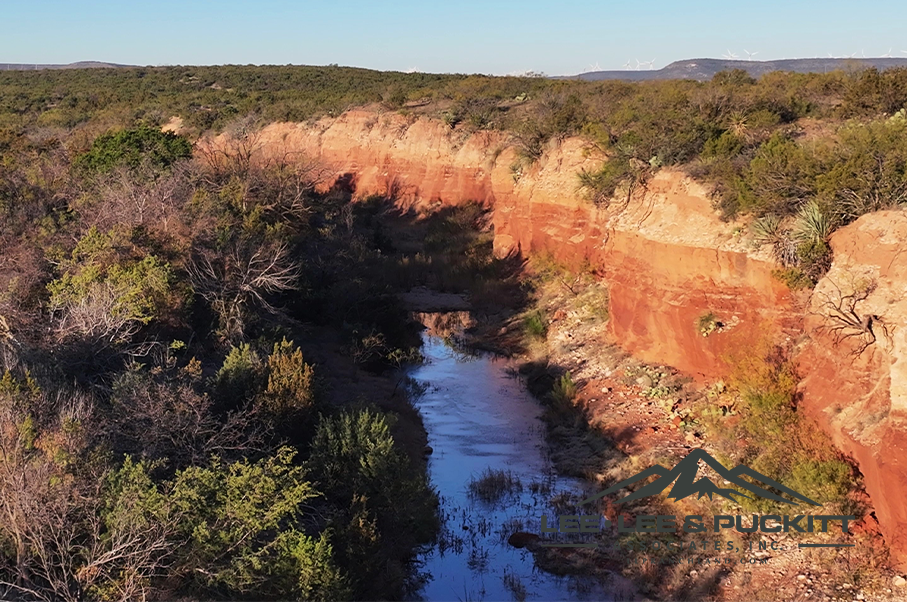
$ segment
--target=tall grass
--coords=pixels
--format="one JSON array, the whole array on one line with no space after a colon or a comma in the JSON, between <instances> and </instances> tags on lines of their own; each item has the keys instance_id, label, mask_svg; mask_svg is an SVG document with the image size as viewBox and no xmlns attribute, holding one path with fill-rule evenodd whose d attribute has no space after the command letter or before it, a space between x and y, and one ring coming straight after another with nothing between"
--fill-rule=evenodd
<instances>
[{"instance_id":1,"label":"tall grass","mask_svg":"<svg viewBox=\"0 0 907 602\"><path fill-rule=\"evenodd\" d=\"M468 486L470 495L484 502L491 504L497 503L506 496L521 493L524 488L519 478L510 471L488 468L477 478L472 478Z\"/></svg>"}]
</instances>

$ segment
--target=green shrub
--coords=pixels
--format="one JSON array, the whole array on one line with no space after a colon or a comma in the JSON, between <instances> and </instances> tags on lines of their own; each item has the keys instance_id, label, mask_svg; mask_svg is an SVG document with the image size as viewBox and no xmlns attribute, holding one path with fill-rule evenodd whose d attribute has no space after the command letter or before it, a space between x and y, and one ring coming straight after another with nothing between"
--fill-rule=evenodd
<instances>
[{"instance_id":1,"label":"green shrub","mask_svg":"<svg viewBox=\"0 0 907 602\"><path fill-rule=\"evenodd\" d=\"M103 235L93 228L78 243L70 258L62 260L63 274L46 286L50 294L49 307L60 319L59 327L64 333L81 335L106 344L126 343L141 327L149 324L173 303L173 284L175 279L170 265L151 254L139 260L125 257L115 248L112 235Z\"/></svg>"},{"instance_id":2,"label":"green shrub","mask_svg":"<svg viewBox=\"0 0 907 602\"><path fill-rule=\"evenodd\" d=\"M811 279L799 268L774 268L771 273L773 277L782 282L793 291L811 289L816 283Z\"/></svg>"},{"instance_id":3,"label":"green shrub","mask_svg":"<svg viewBox=\"0 0 907 602\"><path fill-rule=\"evenodd\" d=\"M279 343L275 343L267 362L267 383L262 399L267 411L278 416L287 416L311 409L315 401L314 368L304 362L301 350L285 338Z\"/></svg>"},{"instance_id":4,"label":"green shrub","mask_svg":"<svg viewBox=\"0 0 907 602\"><path fill-rule=\"evenodd\" d=\"M547 336L548 325L547 321L543 314L539 309L530 313L524 317L523 322L524 332L529 336L536 339L543 339Z\"/></svg>"},{"instance_id":5,"label":"green shrub","mask_svg":"<svg viewBox=\"0 0 907 602\"><path fill-rule=\"evenodd\" d=\"M90 150L76 158L75 164L88 172L95 173L108 172L119 166L135 168L146 162L155 168L168 168L179 160L192 157L192 145L186 138L148 126L141 127L104 134L95 139Z\"/></svg>"},{"instance_id":6,"label":"green shrub","mask_svg":"<svg viewBox=\"0 0 907 602\"><path fill-rule=\"evenodd\" d=\"M386 416L374 410L363 409L356 411L346 411L335 417L326 417L321 420L311 446L309 467L318 487L335 507L343 509L332 522L338 541L344 541L344 547L337 550L343 566L357 567L351 574L356 596L374 598L375 592L397 591L405 580L406 571L389 560L404 550L411 550L413 546L429 542L435 535L439 526L436 496L428 484L425 474L413 469L409 459L396 448Z\"/></svg>"},{"instance_id":7,"label":"green shrub","mask_svg":"<svg viewBox=\"0 0 907 602\"><path fill-rule=\"evenodd\" d=\"M245 461L223 466L216 459L210 468L191 467L178 474L173 485L171 496L174 509L181 514L180 530L188 543L180 552L193 580L203 589L233 597L237 595L285 595L290 592L318 597L341 595L346 590L344 580L332 561L332 549L323 533L319 539L309 538L299 530L306 502L317 496L311 484L305 481L302 469L294 464L294 450L283 447L272 457L253 463Z\"/></svg>"},{"instance_id":8,"label":"green shrub","mask_svg":"<svg viewBox=\"0 0 907 602\"><path fill-rule=\"evenodd\" d=\"M407 461L395 448L387 419L384 415L372 410L346 411L335 418L323 418L311 445L310 463L321 487L329 494L350 500L356 494L366 495L372 499L380 498L389 501L393 499L391 490L399 485L398 480L404 476Z\"/></svg>"},{"instance_id":9,"label":"green shrub","mask_svg":"<svg viewBox=\"0 0 907 602\"><path fill-rule=\"evenodd\" d=\"M735 410L726 412L703 412L704 424L712 431L710 436L729 465L739 461L824 505L828 504L846 513L857 511L850 494L857 485L851 468L834 446L828 436L815 424L798 413L795 402L797 383L794 367L776 350L755 346L749 352L731 359L734 374L730 391L717 393L719 399ZM746 511L771 512L783 511L783 504L760 498L744 499L739 502ZM710 396L708 403L711 408L717 401ZM728 402L727 397L736 398Z\"/></svg>"},{"instance_id":10,"label":"green shrub","mask_svg":"<svg viewBox=\"0 0 907 602\"><path fill-rule=\"evenodd\" d=\"M847 506L847 499L854 486L854 473L852 467L842 460L837 458L830 458L821 460L805 459L794 464L791 471L790 487L797 491L810 491L809 497L821 504L830 503Z\"/></svg>"},{"instance_id":11,"label":"green shrub","mask_svg":"<svg viewBox=\"0 0 907 602\"><path fill-rule=\"evenodd\" d=\"M725 131L717 138L713 138L707 141L703 148L702 155L705 158L729 158L738 155L744 147L743 142L737 135L729 131Z\"/></svg>"},{"instance_id":12,"label":"green shrub","mask_svg":"<svg viewBox=\"0 0 907 602\"><path fill-rule=\"evenodd\" d=\"M722 324L713 312L709 312L697 318L696 325L697 331L701 336L706 337L722 327Z\"/></svg>"},{"instance_id":13,"label":"green shrub","mask_svg":"<svg viewBox=\"0 0 907 602\"><path fill-rule=\"evenodd\" d=\"M774 135L757 150L744 175L745 188L740 192L740 209L762 215L772 213L783 216L795 213L804 200L815 195L816 191L815 177L822 169L818 156L799 143L780 133Z\"/></svg>"},{"instance_id":14,"label":"green shrub","mask_svg":"<svg viewBox=\"0 0 907 602\"><path fill-rule=\"evenodd\" d=\"M573 402L577 395L578 389L569 372L567 372L556 380L549 395L551 401L554 408L558 410L565 410L572 407Z\"/></svg>"},{"instance_id":15,"label":"green shrub","mask_svg":"<svg viewBox=\"0 0 907 602\"><path fill-rule=\"evenodd\" d=\"M265 385L266 379L263 362L258 354L247 342L238 346L233 346L215 376L213 382L215 394L219 402L229 409L237 408L257 395Z\"/></svg>"}]
</instances>

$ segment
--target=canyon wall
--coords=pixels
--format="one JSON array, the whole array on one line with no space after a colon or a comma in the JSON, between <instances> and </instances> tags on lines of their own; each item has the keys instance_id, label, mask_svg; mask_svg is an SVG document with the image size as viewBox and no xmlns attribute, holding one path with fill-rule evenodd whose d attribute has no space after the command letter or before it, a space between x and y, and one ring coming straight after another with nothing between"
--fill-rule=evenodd
<instances>
[{"instance_id":1,"label":"canyon wall","mask_svg":"<svg viewBox=\"0 0 907 602\"><path fill-rule=\"evenodd\" d=\"M837 445L855 458L861 469L881 527L896 562L907 566L907 505L903 499L907 487L907 329L902 328L907 322L907 213L885 211L864 216L852 224L835 232L831 239L834 261L828 273L818 284L813 294L805 325L809 339L798 358L803 370L801 407L814 416L833 437Z\"/></svg>"},{"instance_id":2,"label":"canyon wall","mask_svg":"<svg viewBox=\"0 0 907 602\"><path fill-rule=\"evenodd\" d=\"M726 375L726 359L763 343L796 343L803 348L799 365L809 368L803 381L804 406L829 430L839 446L857 458L895 561L907 567L907 537L899 530L907 525L907 507L902 500L907 487L907 438L902 420L907 408L907 339L894 326L907 320L907 256L902 259L897 245L907 238L907 219L901 214L867 216L834 235L835 265L813 294L810 312L804 307L810 298L798 298L770 275L775 265L767 254L747 244L741 224L721 222L711 207L706 190L677 171L663 170L630 203L601 208L587 201L578 187L577 171L598 166L601 160L577 138L550 144L543 157L531 167L515 168L517 155L505 134L497 132L464 133L435 120L361 110L309 124L272 123L261 134L262 151L277 157L311 157L326 167L325 188L341 180L353 188L357 197L392 193L401 204L422 207L478 201L492 207L497 255L546 253L572 267L594 270L609 282L611 326L616 341L634 356L649 362L668 364L700 378ZM857 310L875 317L876 343L854 356L847 345L863 345L854 337L845 337L843 345L835 344L841 333L824 328L817 308L840 284L833 280L854 273L871 290ZM715 328L703 336L699 320L707 318Z\"/></svg>"},{"instance_id":3,"label":"canyon wall","mask_svg":"<svg viewBox=\"0 0 907 602\"><path fill-rule=\"evenodd\" d=\"M699 377L722 375L726 358L751 345L754 338L775 342L800 330L799 314L787 289L771 277L772 261L746 244L739 224L721 222L712 209L706 191L681 173L663 170L626 207L603 209L593 206L578 188L577 172L600 165L601 157L589 152L582 140L573 138L550 144L544 156L534 165L515 170L517 155L506 134L496 132L463 133L437 120L358 110L311 124L276 123L265 128L259 141L264 151L276 157L307 156L327 166L326 186L340 179L350 180L357 196L393 193L402 204L421 206L479 201L493 207L494 251L500 255L548 253L561 262L576 268L585 266L603 275L609 281L611 322L615 338L627 351L646 361L669 364ZM720 327L704 338L696 322L709 315Z\"/></svg>"}]
</instances>

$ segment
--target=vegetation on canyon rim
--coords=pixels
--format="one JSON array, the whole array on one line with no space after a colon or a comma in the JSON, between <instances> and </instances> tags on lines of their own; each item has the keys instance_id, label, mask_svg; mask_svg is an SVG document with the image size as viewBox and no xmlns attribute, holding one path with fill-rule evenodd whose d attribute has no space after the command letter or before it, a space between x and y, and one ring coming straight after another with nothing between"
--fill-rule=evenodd
<instances>
[{"instance_id":1,"label":"vegetation on canyon rim","mask_svg":"<svg viewBox=\"0 0 907 602\"><path fill-rule=\"evenodd\" d=\"M119 70L0 73L0 447L0 584L4 598L116 600L184 591L206 598L341 598L403 595L412 551L436 529L435 496L396 427L413 409L380 406L382 400L336 390L331 366L313 365L310 351L337 340L344 360L376 373L416 356L417 336L394 293L420 284L451 291L473 290L473 301L491 306L517 303L528 288L503 277L511 266L493 257L481 207L444 208L430 220L417 222L404 212L392 217L414 238L389 234L382 198L352 204L344 188L315 193L316 165L297 163L254 164L241 154L191 157L191 139L159 131L172 115L182 116L190 137L227 127L252 113L259 122L307 119L377 102L386 109L435 116L460 129L494 128L510 132L526 165L540 158L550 139L581 134L607 160L600 171L578 174L593 201L604 204L641 188L660 165L678 165L716 186L716 203L728 215L752 213L754 240L773 246L782 276L794 286L810 286L828 266L828 234L865 212L901 204L905 197L907 72L900 70L810 75L774 74L755 81L739 73L722 73L711 82L593 83L526 78L385 73L339 68L176 67ZM738 412L766 417L734 455L807 488L829 482L827 500L842 501L851 478L845 465L797 419L787 367L770 361L736 384ZM568 374L547 387L556 413L570 410L579 387ZM535 342L546 337L550 319L542 307L529 311L522 327ZM591 320L607 319L606 292L582 298ZM734 427L722 417L710 417L717 432ZM560 283L569 286L575 276L560 274Z\"/></svg>"},{"instance_id":2,"label":"vegetation on canyon rim","mask_svg":"<svg viewBox=\"0 0 907 602\"><path fill-rule=\"evenodd\" d=\"M907 199L907 117L907 69L841 71L827 74L772 73L755 80L742 71L721 72L708 82L668 81L639 83L550 80L545 78L387 73L341 67L252 67L224 66L0 73L0 147L20 143L26 132L32 146L77 152L110 128L141 125L158 127L177 114L192 133L222 129L238 118L254 113L263 123L277 120L298 121L339 113L354 106L372 104L414 115L430 115L460 129L498 129L510 132L525 164L539 159L550 139L582 134L605 160L600 169L578 174L578 183L595 202L604 204L645 187L647 181L660 166L678 166L714 186L715 203L728 218L745 212L764 221L754 225L754 240L772 245L780 265L778 276L795 287L813 284L828 266L827 234L867 212L900 205Z\"/></svg>"}]
</instances>

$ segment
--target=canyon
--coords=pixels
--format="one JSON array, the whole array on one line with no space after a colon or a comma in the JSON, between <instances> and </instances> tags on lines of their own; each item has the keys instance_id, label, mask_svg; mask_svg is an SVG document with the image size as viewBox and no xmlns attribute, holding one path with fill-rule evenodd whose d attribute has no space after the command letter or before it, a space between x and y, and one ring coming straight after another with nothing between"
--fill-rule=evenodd
<instances>
[{"instance_id":1,"label":"canyon","mask_svg":"<svg viewBox=\"0 0 907 602\"><path fill-rule=\"evenodd\" d=\"M794 352L801 376L801 407L827 430L841 450L856 459L895 565L907 569L907 507L903 502L907 487L907 336L900 327L907 319L907 257L900 253L907 236L907 215L893 211L867 215L833 234L834 264L813 292L793 292L771 275L776 266L768 249L752 245L744 223L721 220L711 205L707 188L677 170L662 169L634 197L596 206L579 187L577 172L600 165L603 156L578 137L550 142L543 156L530 166L520 161L515 145L505 132L454 130L440 120L372 109L361 109L309 123L274 123L261 130L254 144L266 157L314 159L324 170L323 187L346 185L360 198L375 194L394 196L402 206L424 209L476 200L492 209L495 253L500 256L545 254L574 269L589 270L608 282L610 329L616 343L642 361L670 365L703 382L726 377L733 357L761 346L781 346ZM828 321L829 308L841 309L843 318ZM200 144L230 144L227 137Z\"/></svg>"}]
</instances>

